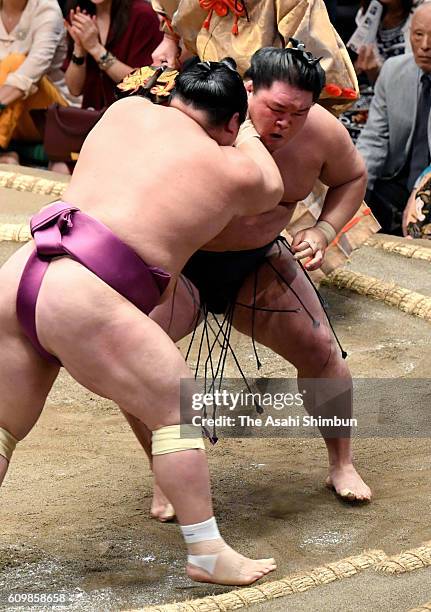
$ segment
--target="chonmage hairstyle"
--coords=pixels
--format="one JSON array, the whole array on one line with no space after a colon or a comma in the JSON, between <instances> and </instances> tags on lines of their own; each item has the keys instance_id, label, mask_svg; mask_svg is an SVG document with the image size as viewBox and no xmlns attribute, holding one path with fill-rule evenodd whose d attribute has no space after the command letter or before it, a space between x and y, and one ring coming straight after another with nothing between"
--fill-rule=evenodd
<instances>
[{"instance_id":1,"label":"chonmage hairstyle","mask_svg":"<svg viewBox=\"0 0 431 612\"><path fill-rule=\"evenodd\" d=\"M231 58L226 58L219 62L201 61L197 59L188 63L176 79L175 86L172 97L178 96L185 104L190 104L196 109L205 111L208 115L209 122L214 128L223 125L229 121L235 113L239 113L240 124L244 121L247 113L247 94L241 77L236 70L236 62Z\"/></svg>"},{"instance_id":2,"label":"chonmage hairstyle","mask_svg":"<svg viewBox=\"0 0 431 612\"><path fill-rule=\"evenodd\" d=\"M294 39L289 39L294 47L285 49L272 47L265 47L255 52L251 59L251 65L245 74L245 78L252 79L254 91L264 88L270 88L275 81L285 82L299 89L312 92L315 103L318 99L326 81L325 73L319 62L321 58L316 58L310 53L305 51L304 44Z\"/></svg>"}]
</instances>

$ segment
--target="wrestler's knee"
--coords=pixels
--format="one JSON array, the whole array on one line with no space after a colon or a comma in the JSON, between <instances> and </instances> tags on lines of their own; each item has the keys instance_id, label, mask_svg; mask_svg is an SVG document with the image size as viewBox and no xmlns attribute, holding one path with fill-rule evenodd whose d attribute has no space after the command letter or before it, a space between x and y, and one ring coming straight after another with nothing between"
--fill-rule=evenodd
<instances>
[{"instance_id":1,"label":"wrestler's knee","mask_svg":"<svg viewBox=\"0 0 431 612\"><path fill-rule=\"evenodd\" d=\"M180 400L179 411L168 412L164 415L160 415L158 424L152 428L152 455L158 455L167 454L185 450L198 449L205 450L202 435L202 431L200 425L194 422L194 400L197 389L196 381L191 378L186 378L180 380Z\"/></svg>"},{"instance_id":2,"label":"wrestler's knee","mask_svg":"<svg viewBox=\"0 0 431 612\"><path fill-rule=\"evenodd\" d=\"M285 344L288 354L286 357L298 370L304 373L308 376L319 376L326 367L330 361L337 358L338 349L329 326L323 322L319 322L317 326L309 324L313 328L302 332L300 336L296 339L291 336L285 338ZM280 351L283 357L282 351Z\"/></svg>"},{"instance_id":3,"label":"wrestler's knee","mask_svg":"<svg viewBox=\"0 0 431 612\"><path fill-rule=\"evenodd\" d=\"M180 376L174 376L158 379L157 389L153 383L150 388L144 385L138 392L130 393L121 402L111 397L117 404L121 405L123 410L131 414L144 423L148 430L152 432L163 427L192 422L192 418L195 413L193 409L194 401L194 394L198 392L197 384L191 372L184 366L185 373Z\"/></svg>"}]
</instances>

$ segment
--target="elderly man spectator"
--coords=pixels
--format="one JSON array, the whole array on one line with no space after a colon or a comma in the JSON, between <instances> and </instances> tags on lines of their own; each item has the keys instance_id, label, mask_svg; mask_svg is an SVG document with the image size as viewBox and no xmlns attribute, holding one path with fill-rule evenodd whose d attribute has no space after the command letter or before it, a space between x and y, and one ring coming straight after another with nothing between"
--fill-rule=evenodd
<instances>
[{"instance_id":1,"label":"elderly man spectator","mask_svg":"<svg viewBox=\"0 0 431 612\"><path fill-rule=\"evenodd\" d=\"M431 3L427 2L421 5L415 12L412 19L410 39L413 54L407 54L392 58L385 62L376 84L375 95L372 102L367 123L358 140L357 146L365 161L368 173L367 201L385 233L402 235L402 214L415 181L424 168L429 164L430 156L431 130L430 110L431 104Z\"/></svg>"}]
</instances>

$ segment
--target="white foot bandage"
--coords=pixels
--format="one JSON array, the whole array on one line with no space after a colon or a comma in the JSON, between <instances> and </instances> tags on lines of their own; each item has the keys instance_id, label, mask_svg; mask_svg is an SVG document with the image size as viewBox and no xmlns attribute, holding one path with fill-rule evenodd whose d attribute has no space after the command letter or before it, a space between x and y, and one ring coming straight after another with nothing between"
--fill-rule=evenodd
<instances>
[{"instance_id":1,"label":"white foot bandage","mask_svg":"<svg viewBox=\"0 0 431 612\"><path fill-rule=\"evenodd\" d=\"M215 517L211 517L210 519L201 523L180 526L185 542L189 545L205 541L222 539L218 529ZM194 555L188 554L188 563L203 569L210 574L212 574L214 570L218 556L218 554Z\"/></svg>"},{"instance_id":2,"label":"white foot bandage","mask_svg":"<svg viewBox=\"0 0 431 612\"><path fill-rule=\"evenodd\" d=\"M6 430L0 427L0 455L4 457L9 461L10 461L12 455L18 441L15 437Z\"/></svg>"},{"instance_id":3,"label":"white foot bandage","mask_svg":"<svg viewBox=\"0 0 431 612\"><path fill-rule=\"evenodd\" d=\"M184 424L178 425L166 426L154 431L152 435L152 455L157 455L173 453L180 451L195 449L200 449L205 450L204 443L201 432L201 428L191 425Z\"/></svg>"}]
</instances>

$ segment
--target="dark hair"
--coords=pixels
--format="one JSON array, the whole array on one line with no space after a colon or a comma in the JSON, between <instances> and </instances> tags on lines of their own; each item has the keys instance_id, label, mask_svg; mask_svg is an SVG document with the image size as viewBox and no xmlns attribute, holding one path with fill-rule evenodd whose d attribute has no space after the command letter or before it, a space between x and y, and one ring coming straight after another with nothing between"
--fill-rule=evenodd
<instances>
[{"instance_id":1,"label":"dark hair","mask_svg":"<svg viewBox=\"0 0 431 612\"><path fill-rule=\"evenodd\" d=\"M325 73L319 62L319 58L315 58L311 53L305 51L304 45L298 41L291 39L296 46L288 48L265 47L255 52L251 59L251 66L246 72L244 77L253 80L253 87L254 91L264 88L270 88L275 81L285 82L299 89L312 92L314 103L318 99L326 81Z\"/></svg>"},{"instance_id":2,"label":"dark hair","mask_svg":"<svg viewBox=\"0 0 431 612\"><path fill-rule=\"evenodd\" d=\"M111 44L119 40L126 29L128 22L131 5L133 0L112 0L110 15L111 29L112 35L107 43ZM96 15L96 5L90 0L67 0L66 17L67 18L71 9L75 9L79 6L81 10L85 11L90 15Z\"/></svg>"},{"instance_id":3,"label":"dark hair","mask_svg":"<svg viewBox=\"0 0 431 612\"><path fill-rule=\"evenodd\" d=\"M403 20L407 19L414 6L414 0L401 0L401 5L403 12ZM371 1L372 0L361 0L360 4L362 11L363 15L367 10ZM387 6L383 6L383 12L382 17L387 10Z\"/></svg>"},{"instance_id":4,"label":"dark hair","mask_svg":"<svg viewBox=\"0 0 431 612\"><path fill-rule=\"evenodd\" d=\"M241 77L236 70L236 62L231 58L226 58L219 62L201 61L197 58L195 61L191 61L176 79L175 86L172 97L178 96L185 104L190 104L196 109L206 111L212 126L217 127L222 125L229 121L235 113L239 113L240 124L244 121L247 113L247 94Z\"/></svg>"}]
</instances>

